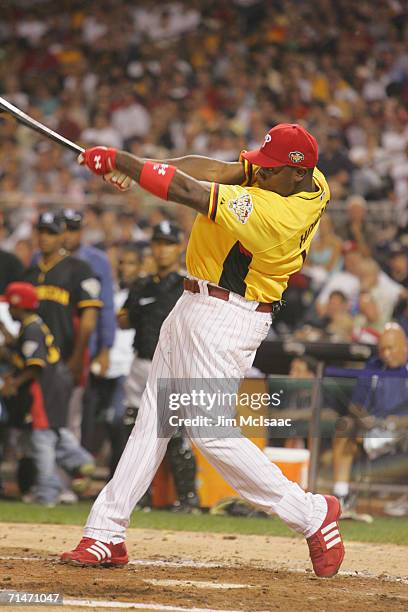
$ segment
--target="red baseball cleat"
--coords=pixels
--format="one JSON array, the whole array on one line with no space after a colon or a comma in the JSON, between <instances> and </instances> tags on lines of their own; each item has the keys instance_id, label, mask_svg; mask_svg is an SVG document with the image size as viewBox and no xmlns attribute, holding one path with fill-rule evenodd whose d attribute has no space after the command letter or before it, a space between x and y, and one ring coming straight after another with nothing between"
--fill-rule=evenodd
<instances>
[{"instance_id":1,"label":"red baseball cleat","mask_svg":"<svg viewBox=\"0 0 408 612\"><path fill-rule=\"evenodd\" d=\"M315 574L320 577L332 577L337 573L344 559L345 551L341 536L338 522L341 512L341 508L339 500L333 496L324 496L327 502L328 509L326 517L318 531L306 540L309 547L309 552Z\"/></svg>"},{"instance_id":2,"label":"red baseball cleat","mask_svg":"<svg viewBox=\"0 0 408 612\"><path fill-rule=\"evenodd\" d=\"M128 556L125 543L120 543L115 545L111 543L105 543L91 538L83 537L76 548L71 551L63 553L59 559L63 562L76 565L95 566L120 566L128 563Z\"/></svg>"}]
</instances>

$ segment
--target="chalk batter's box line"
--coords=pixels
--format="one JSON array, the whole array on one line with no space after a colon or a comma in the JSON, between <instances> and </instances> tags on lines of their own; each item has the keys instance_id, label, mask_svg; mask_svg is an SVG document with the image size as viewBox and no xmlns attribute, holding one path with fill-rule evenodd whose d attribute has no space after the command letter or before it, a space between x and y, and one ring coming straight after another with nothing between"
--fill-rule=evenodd
<instances>
[{"instance_id":1,"label":"chalk batter's box line","mask_svg":"<svg viewBox=\"0 0 408 612\"><path fill-rule=\"evenodd\" d=\"M184 567L200 569L235 569L243 564L228 564L220 562L197 562L193 560L174 561L158 560L139 560L130 560L128 565L137 565L157 567ZM404 577L381 574L376 574L368 572L350 571L346 571L340 570L337 575L367 579L378 579L381 575L381 580L388 582L393 582L401 584L408 584L408 578ZM289 573L302 574L309 574L310 570L282 567L278 568L276 567L266 568L260 565L259 566L251 565L252 568L278 570ZM0 561L10 561L14 560L19 561L44 561L44 557L40 557L34 556L30 557L10 556L0 556ZM220 610L216 612L224 612Z\"/></svg>"}]
</instances>

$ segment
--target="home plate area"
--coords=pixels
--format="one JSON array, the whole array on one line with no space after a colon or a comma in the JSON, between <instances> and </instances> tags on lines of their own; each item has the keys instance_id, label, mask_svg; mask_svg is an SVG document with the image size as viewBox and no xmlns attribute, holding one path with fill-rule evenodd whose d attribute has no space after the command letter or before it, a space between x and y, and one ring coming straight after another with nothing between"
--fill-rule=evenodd
<instances>
[{"instance_id":1,"label":"home plate area","mask_svg":"<svg viewBox=\"0 0 408 612\"><path fill-rule=\"evenodd\" d=\"M375 545L351 543L349 563L345 563L344 571L333 579L320 579L315 577L307 561L307 551L302 539L268 538L257 536L229 536L221 534L199 534L135 529L129 530L129 548L131 563L123 568L90 568L67 565L59 562L57 553L74 545L81 531L76 527L51 525L3 525L0 556L0 591L39 592L63 593L65 610L74 610L89 607L102 610L111 608L166 611L229 612L285 610L341 612L345 610L379 612L408 609L408 584L406 569L405 547L387 545L381 549ZM379 570L379 558L381 550L389 574L393 573L394 579ZM61 610L60 606L49 606L45 609Z\"/></svg>"}]
</instances>

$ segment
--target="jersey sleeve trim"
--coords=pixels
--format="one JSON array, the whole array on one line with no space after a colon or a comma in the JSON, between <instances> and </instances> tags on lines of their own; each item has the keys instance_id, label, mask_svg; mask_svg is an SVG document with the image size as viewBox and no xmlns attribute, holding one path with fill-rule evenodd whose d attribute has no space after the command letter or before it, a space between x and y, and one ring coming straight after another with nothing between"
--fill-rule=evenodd
<instances>
[{"instance_id":1,"label":"jersey sleeve trim","mask_svg":"<svg viewBox=\"0 0 408 612\"><path fill-rule=\"evenodd\" d=\"M244 168L245 179L241 184L241 186L245 187L246 186L251 186L252 184L254 172L253 164L243 157L242 154L246 152L247 151L243 150L240 155L239 161L243 162Z\"/></svg>"},{"instance_id":2,"label":"jersey sleeve trim","mask_svg":"<svg viewBox=\"0 0 408 612\"><path fill-rule=\"evenodd\" d=\"M246 159L245 158L244 163L245 180L242 184L242 186L250 186L252 185L253 175L253 165Z\"/></svg>"},{"instance_id":3,"label":"jersey sleeve trim","mask_svg":"<svg viewBox=\"0 0 408 612\"><path fill-rule=\"evenodd\" d=\"M86 300L83 300L77 303L77 308L81 309L89 307L98 308L102 308L103 304L104 303L100 300L94 299L90 299Z\"/></svg>"},{"instance_id":4,"label":"jersey sleeve trim","mask_svg":"<svg viewBox=\"0 0 408 612\"><path fill-rule=\"evenodd\" d=\"M217 212L218 201L219 185L218 183L212 183L211 186L210 197L209 202L208 217L213 221L215 221Z\"/></svg>"},{"instance_id":5,"label":"jersey sleeve trim","mask_svg":"<svg viewBox=\"0 0 408 612\"><path fill-rule=\"evenodd\" d=\"M38 366L42 368L43 368L46 366L46 362L42 359L38 358L30 358L25 361L25 365L28 367L29 366Z\"/></svg>"}]
</instances>

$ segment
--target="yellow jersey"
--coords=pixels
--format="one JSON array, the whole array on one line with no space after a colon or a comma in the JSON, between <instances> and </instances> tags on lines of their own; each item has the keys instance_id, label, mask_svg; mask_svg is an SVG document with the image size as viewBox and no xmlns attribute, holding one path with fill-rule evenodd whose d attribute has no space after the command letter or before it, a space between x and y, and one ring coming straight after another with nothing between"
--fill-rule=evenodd
<instances>
[{"instance_id":1,"label":"yellow jersey","mask_svg":"<svg viewBox=\"0 0 408 612\"><path fill-rule=\"evenodd\" d=\"M289 277L301 269L330 197L329 187L323 174L316 167L312 176L318 191L310 192L301 192L285 197L274 192L259 188L256 184L256 175L252 166L245 166L247 179L243 186L212 183L209 204L208 215L198 214L193 226L187 249L186 262L188 275L205 280L234 292L250 300L269 303L279 301L288 283Z\"/></svg>"}]
</instances>

